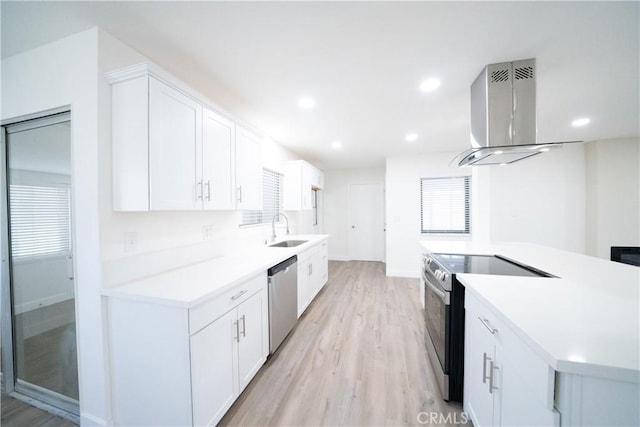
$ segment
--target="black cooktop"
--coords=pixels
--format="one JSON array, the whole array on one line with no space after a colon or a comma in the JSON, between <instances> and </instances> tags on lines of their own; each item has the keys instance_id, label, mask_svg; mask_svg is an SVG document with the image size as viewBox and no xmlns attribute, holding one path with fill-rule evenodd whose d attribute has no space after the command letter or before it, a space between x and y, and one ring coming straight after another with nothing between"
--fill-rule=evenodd
<instances>
[{"instance_id":1,"label":"black cooktop","mask_svg":"<svg viewBox=\"0 0 640 427\"><path fill-rule=\"evenodd\" d=\"M480 274L537 277L551 277L550 275L530 267L522 266L516 263L498 256L492 255L476 255L454 254L433 254L433 258L444 268L449 272L456 274L461 273Z\"/></svg>"}]
</instances>

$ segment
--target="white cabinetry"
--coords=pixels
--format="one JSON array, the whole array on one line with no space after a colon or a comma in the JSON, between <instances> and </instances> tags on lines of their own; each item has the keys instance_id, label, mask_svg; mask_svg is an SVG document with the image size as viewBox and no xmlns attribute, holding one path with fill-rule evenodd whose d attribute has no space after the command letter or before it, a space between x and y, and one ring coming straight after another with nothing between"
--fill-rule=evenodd
<instances>
[{"instance_id":1,"label":"white cabinetry","mask_svg":"<svg viewBox=\"0 0 640 427\"><path fill-rule=\"evenodd\" d=\"M318 247L316 246L306 250L298 255L298 316L299 318L309 305L315 296L317 291L318 275L317 267Z\"/></svg>"},{"instance_id":2,"label":"white cabinetry","mask_svg":"<svg viewBox=\"0 0 640 427\"><path fill-rule=\"evenodd\" d=\"M480 301L474 293L467 290L465 298L466 317L465 324L465 365L464 388L464 409L470 416L475 426L523 425L534 426L559 426L559 414L554 408L554 370L516 335L497 314Z\"/></svg>"},{"instance_id":3,"label":"white cabinetry","mask_svg":"<svg viewBox=\"0 0 640 427\"><path fill-rule=\"evenodd\" d=\"M328 242L325 240L302 252L298 256L298 317L300 317L326 283L328 279Z\"/></svg>"},{"instance_id":4,"label":"white cabinetry","mask_svg":"<svg viewBox=\"0 0 640 427\"><path fill-rule=\"evenodd\" d=\"M287 162L285 167L284 184L284 210L307 210L313 208L312 190L317 189L322 189L324 186L324 174L312 165L301 160Z\"/></svg>"},{"instance_id":5,"label":"white cabinetry","mask_svg":"<svg viewBox=\"0 0 640 427\"><path fill-rule=\"evenodd\" d=\"M203 126L201 162L202 172L197 176L202 176L199 191L199 196L202 200L204 209L211 210L234 210L236 206L235 195L235 126L233 122L207 108L203 108Z\"/></svg>"},{"instance_id":6,"label":"white cabinetry","mask_svg":"<svg viewBox=\"0 0 640 427\"><path fill-rule=\"evenodd\" d=\"M236 128L236 175L237 197L237 210L258 210L262 209L262 175L260 139L256 135L238 125Z\"/></svg>"},{"instance_id":7,"label":"white cabinetry","mask_svg":"<svg viewBox=\"0 0 640 427\"><path fill-rule=\"evenodd\" d=\"M215 425L233 403L265 361L268 353L268 304L265 271L223 293L192 308L114 297L109 297L107 301L108 312L114 425Z\"/></svg>"},{"instance_id":8,"label":"white cabinetry","mask_svg":"<svg viewBox=\"0 0 640 427\"><path fill-rule=\"evenodd\" d=\"M328 241L326 240L320 243L318 258L318 281L319 279L318 288L318 292L328 281Z\"/></svg>"},{"instance_id":9,"label":"white cabinetry","mask_svg":"<svg viewBox=\"0 0 640 427\"><path fill-rule=\"evenodd\" d=\"M220 114L207 107L208 103L197 93L187 90L173 78L144 64L106 74L106 78L112 85L112 121L113 207L115 211L262 209L262 184L261 141L259 137Z\"/></svg>"},{"instance_id":10,"label":"white cabinetry","mask_svg":"<svg viewBox=\"0 0 640 427\"><path fill-rule=\"evenodd\" d=\"M197 102L147 74L112 84L113 152L113 195L114 210L122 211L175 210L188 210L201 209L196 196L199 179L199 169L202 133L202 107Z\"/></svg>"},{"instance_id":11,"label":"white cabinetry","mask_svg":"<svg viewBox=\"0 0 640 427\"><path fill-rule=\"evenodd\" d=\"M267 297L265 291L262 290L250 297L236 308L232 310L191 336L191 375L193 395L193 425L214 425L218 422L240 393L245 388L264 362L265 358L263 346L262 325L262 308Z\"/></svg>"},{"instance_id":12,"label":"white cabinetry","mask_svg":"<svg viewBox=\"0 0 640 427\"><path fill-rule=\"evenodd\" d=\"M201 183L200 166L201 162L200 151L202 135L202 106L190 98L153 78L149 78L149 162L150 210L191 210L203 208L196 195L198 184Z\"/></svg>"}]
</instances>

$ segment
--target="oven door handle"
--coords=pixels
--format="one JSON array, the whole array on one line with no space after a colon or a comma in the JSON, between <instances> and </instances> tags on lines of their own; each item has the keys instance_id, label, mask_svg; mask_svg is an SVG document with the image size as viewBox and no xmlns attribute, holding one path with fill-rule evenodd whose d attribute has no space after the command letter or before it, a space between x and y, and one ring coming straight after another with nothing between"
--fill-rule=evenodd
<instances>
[{"instance_id":1,"label":"oven door handle","mask_svg":"<svg viewBox=\"0 0 640 427\"><path fill-rule=\"evenodd\" d=\"M437 288L434 284L429 281L427 277L423 274L423 278L426 285L446 304L444 305L450 305L450 293Z\"/></svg>"}]
</instances>

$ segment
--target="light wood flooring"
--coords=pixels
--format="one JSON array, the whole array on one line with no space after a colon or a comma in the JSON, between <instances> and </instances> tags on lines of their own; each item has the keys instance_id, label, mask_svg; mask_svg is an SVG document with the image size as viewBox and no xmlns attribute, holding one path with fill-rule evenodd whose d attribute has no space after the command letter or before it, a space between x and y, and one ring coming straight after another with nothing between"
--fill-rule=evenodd
<instances>
[{"instance_id":1,"label":"light wood flooring","mask_svg":"<svg viewBox=\"0 0 640 427\"><path fill-rule=\"evenodd\" d=\"M221 421L219 425L230 426L286 425L291 426L344 426L419 425L419 413L438 413L438 420L462 420L462 409L460 404L441 401L426 351L424 339L425 327L419 299L418 279L386 278L383 264L372 262L330 262L328 283L299 321L296 327L278 351L272 356ZM428 419L430 415L422 415L422 420Z\"/></svg>"}]
</instances>

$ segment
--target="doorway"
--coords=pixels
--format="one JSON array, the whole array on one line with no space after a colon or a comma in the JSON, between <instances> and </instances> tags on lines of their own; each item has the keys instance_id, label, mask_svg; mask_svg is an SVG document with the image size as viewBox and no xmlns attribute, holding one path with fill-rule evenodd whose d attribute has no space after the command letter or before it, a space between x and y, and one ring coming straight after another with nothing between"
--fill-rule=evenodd
<instances>
[{"instance_id":1,"label":"doorway","mask_svg":"<svg viewBox=\"0 0 640 427\"><path fill-rule=\"evenodd\" d=\"M79 415L79 394L76 337L75 294L73 271L71 188L72 182L70 112L64 112L5 125L2 129L2 146L0 152L2 159L2 234L2 368L5 390L10 395L74 418Z\"/></svg>"},{"instance_id":2,"label":"doorway","mask_svg":"<svg viewBox=\"0 0 640 427\"><path fill-rule=\"evenodd\" d=\"M349 188L349 254L351 260L370 261L377 261L384 262L385 237L384 222L384 195L383 184L351 184Z\"/></svg>"}]
</instances>

